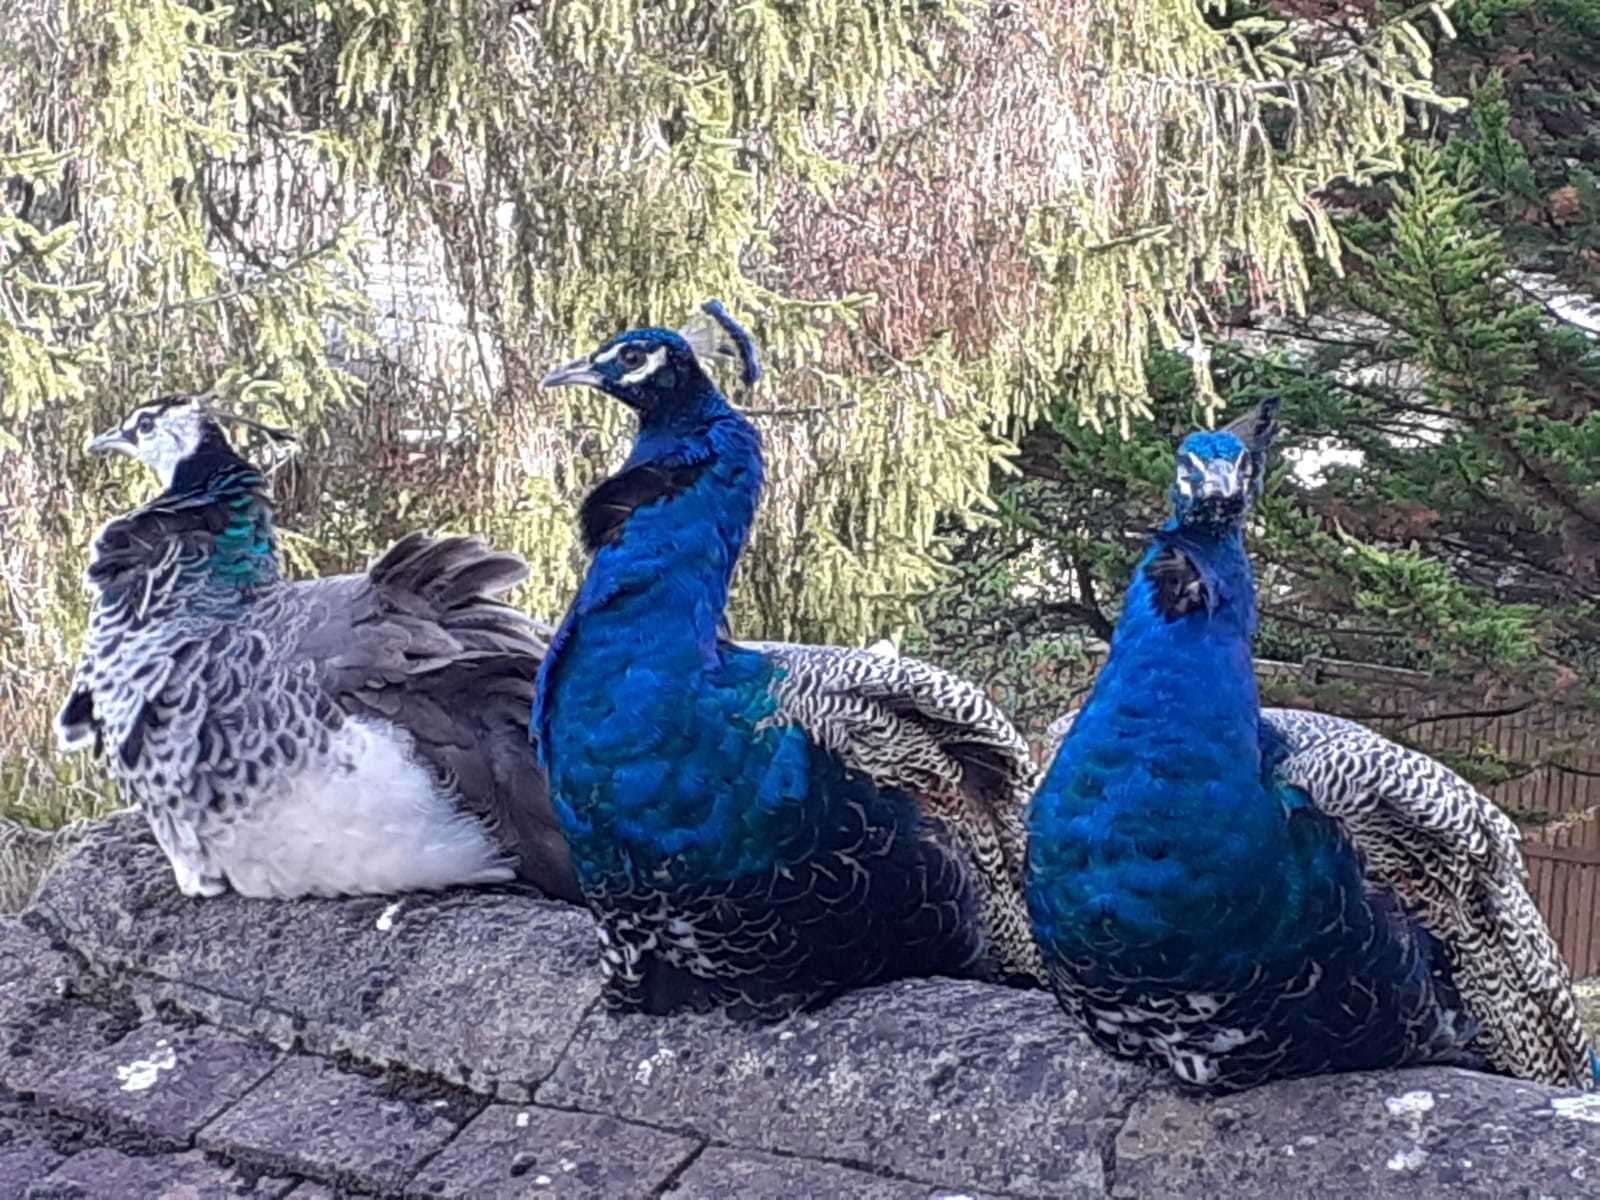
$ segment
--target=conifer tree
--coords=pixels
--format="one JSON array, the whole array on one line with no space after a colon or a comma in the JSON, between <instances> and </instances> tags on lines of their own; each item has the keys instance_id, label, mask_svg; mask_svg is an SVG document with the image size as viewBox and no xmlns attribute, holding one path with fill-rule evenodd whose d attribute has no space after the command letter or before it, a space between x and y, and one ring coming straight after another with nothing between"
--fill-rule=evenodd
<instances>
[{"instance_id":1,"label":"conifer tree","mask_svg":"<svg viewBox=\"0 0 1600 1200\"><path fill-rule=\"evenodd\" d=\"M1211 382L1239 408L1268 392L1284 397L1281 463L1250 539L1262 582L1261 657L1297 664L1330 659L1420 672L1436 711L1481 719L1525 711L1544 732L1516 762L1470 748L1445 758L1485 785L1543 766L1572 771L1600 691L1600 476L1600 360L1592 330L1600 326L1600 206L1591 171L1600 154L1586 110L1596 77L1594 8L1513 3L1459 5L1460 41L1439 46L1441 86L1469 93L1471 105L1412 141L1397 175L1369 187L1341 185L1325 194L1343 244L1342 271L1318 270L1302 317L1238 306L1212 339ZM1023 438L1018 473L997 485L1001 520L962 540L959 578L941 591L927 637L977 675L990 674L1037 732L1072 703L1093 669L1084 648L1108 633L1144 533L1160 515L1173 444L1202 416L1191 362L1158 349L1152 353L1153 418L1120 443L1080 428L1066 398ZM1334 680L1316 686L1312 672L1276 696L1371 720L1386 718L1372 687ZM1398 727L1401 738L1426 736L1425 723Z\"/></svg>"},{"instance_id":2,"label":"conifer tree","mask_svg":"<svg viewBox=\"0 0 1600 1200\"><path fill-rule=\"evenodd\" d=\"M1013 443L1062 396L1075 417L1121 436L1147 411L1146 346L1189 345L1233 293L1297 310L1314 262L1337 248L1317 190L1393 160L1411 112L1436 104L1420 22L1447 6L1421 5L1347 36L1314 23L1230 18L1226 5L1185 0L939 0L918 4L585 0L546 5L487 0L244 0L230 7L168 0L26 0L0 34L0 612L1 795L70 796L77 780L49 756L47 718L76 641L83 604L76 583L94 524L146 492L145 479L82 461L82 437L151 393L216 386L228 402L305 430L305 452L275 477L293 569L348 569L409 526L468 527L528 555L535 573L520 602L554 616L577 580L572 505L618 452L622 419L610 405L536 393L542 368L618 329L644 321L675 323L713 294L753 324L772 370L749 405L764 425L774 481L733 612L741 633L857 641L916 624L915 601L941 577L940 523L978 521Z\"/></svg>"}]
</instances>

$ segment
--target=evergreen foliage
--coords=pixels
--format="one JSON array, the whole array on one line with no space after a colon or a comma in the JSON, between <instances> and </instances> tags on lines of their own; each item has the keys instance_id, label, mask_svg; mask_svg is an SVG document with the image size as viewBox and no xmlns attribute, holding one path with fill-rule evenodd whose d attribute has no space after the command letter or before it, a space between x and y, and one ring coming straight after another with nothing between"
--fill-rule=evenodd
<instances>
[{"instance_id":1,"label":"evergreen foliage","mask_svg":"<svg viewBox=\"0 0 1600 1200\"><path fill-rule=\"evenodd\" d=\"M573 503L620 451L621 418L599 403L534 395L542 368L618 326L675 321L713 293L752 318L773 373L752 406L768 441L774 486L732 613L741 633L860 641L916 622L915 600L940 578L939 521L976 521L1011 443L1060 396L1092 426L1123 427L1145 410L1144 346L1188 340L1234 292L1297 310L1314 260L1337 252L1317 189L1393 161L1408 111L1435 105L1420 5L1353 38L1183 0L912 4L587 0L539 5L483 0L246 0L229 6L162 0L22 0L0 40L0 612L1 797L27 789L34 805L57 804L81 784L54 763L44 722L82 631L79 577L91 528L141 494L130 475L107 480L78 453L84 436L144 396L217 384L226 401L306 430L307 451L275 479L292 569L347 570L412 526L467 527L530 557L534 581L518 598L532 612L555 613L577 583Z\"/></svg>"},{"instance_id":2,"label":"evergreen foliage","mask_svg":"<svg viewBox=\"0 0 1600 1200\"><path fill-rule=\"evenodd\" d=\"M1282 395L1286 449L1250 535L1262 580L1260 657L1297 663L1337 659L1423 672L1426 694L1455 715L1532 711L1549 733L1532 751L1569 770L1600 691L1600 626L1599 358L1592 332L1600 275L1593 169L1600 156L1591 114L1596 101L1592 30L1579 6L1472 3L1453 11L1464 38L1439 46L1440 87L1469 94L1469 107L1408 144L1401 173L1375 187L1336 187L1326 195L1343 246L1342 269L1315 275L1304 317L1236 307L1211 343L1215 385L1241 406L1265 394ZM960 581L944 593L928 634L970 672L994 674L1035 731L1072 704L1087 680L1086 639L1106 636L1138 542L1162 498L1152 468L1201 413L1191 363L1153 349L1154 418L1115 450L1083 436L1064 401L1023 439L1019 474L999 484L1000 522L962 541ZM1307 687L1308 672L1288 698L1366 720L1387 717L1374 687ZM1507 761L1474 748L1450 761L1486 786L1527 772L1538 760Z\"/></svg>"}]
</instances>

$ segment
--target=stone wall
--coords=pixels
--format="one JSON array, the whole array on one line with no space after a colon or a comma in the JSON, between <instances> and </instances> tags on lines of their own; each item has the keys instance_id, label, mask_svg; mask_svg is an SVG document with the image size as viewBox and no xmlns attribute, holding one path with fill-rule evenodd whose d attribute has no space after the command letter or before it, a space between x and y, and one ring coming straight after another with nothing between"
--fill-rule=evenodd
<instances>
[{"instance_id":1,"label":"stone wall","mask_svg":"<svg viewBox=\"0 0 1600 1200\"><path fill-rule=\"evenodd\" d=\"M1140 1069L1105 1058L1069 1027L1048 994L944 980L907 981L849 996L818 1012L771 1027L743 1027L719 1017L614 1017L600 1008L587 915L506 889L386 900L279 902L183 899L140 819L123 815L100 825L51 877L25 915L0 920L0 1196L144 1195L185 1184L203 1196L639 1196L1020 1197L1594 1195L1600 1187L1600 1099L1447 1068L1287 1082L1220 1100L1192 1099Z\"/></svg>"}]
</instances>

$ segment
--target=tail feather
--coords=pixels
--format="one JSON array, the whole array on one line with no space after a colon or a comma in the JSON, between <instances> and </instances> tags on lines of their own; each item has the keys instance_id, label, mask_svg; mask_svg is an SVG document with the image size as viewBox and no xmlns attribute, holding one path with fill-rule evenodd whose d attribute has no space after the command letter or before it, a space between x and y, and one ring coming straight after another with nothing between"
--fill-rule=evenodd
<instances>
[{"instance_id":1,"label":"tail feather","mask_svg":"<svg viewBox=\"0 0 1600 1200\"><path fill-rule=\"evenodd\" d=\"M463 651L477 653L529 654L539 661L547 649L549 627L495 598L524 581L530 572L524 559L512 553L490 550L479 538L463 536L434 537L417 531L400 540L369 569L368 578L388 606L438 626L458 642Z\"/></svg>"},{"instance_id":2,"label":"tail feather","mask_svg":"<svg viewBox=\"0 0 1600 1200\"><path fill-rule=\"evenodd\" d=\"M419 530L401 539L368 570L373 584L387 591L408 592L423 597L446 611L498 596L524 581L530 572L525 561L516 554L488 549L478 537L452 536L436 538Z\"/></svg>"}]
</instances>

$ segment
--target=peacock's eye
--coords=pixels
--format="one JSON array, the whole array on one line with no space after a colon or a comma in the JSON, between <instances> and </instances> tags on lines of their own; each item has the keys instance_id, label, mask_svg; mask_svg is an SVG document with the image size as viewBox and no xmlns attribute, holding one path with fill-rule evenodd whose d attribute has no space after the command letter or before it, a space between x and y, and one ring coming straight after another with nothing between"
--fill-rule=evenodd
<instances>
[{"instance_id":1,"label":"peacock's eye","mask_svg":"<svg viewBox=\"0 0 1600 1200\"><path fill-rule=\"evenodd\" d=\"M646 357L643 351L637 347L629 345L623 348L619 355L619 360L624 367L631 370L643 365Z\"/></svg>"},{"instance_id":2,"label":"peacock's eye","mask_svg":"<svg viewBox=\"0 0 1600 1200\"><path fill-rule=\"evenodd\" d=\"M141 435L148 435L154 430L155 424L155 419L150 413L140 414L136 424L137 432Z\"/></svg>"}]
</instances>

